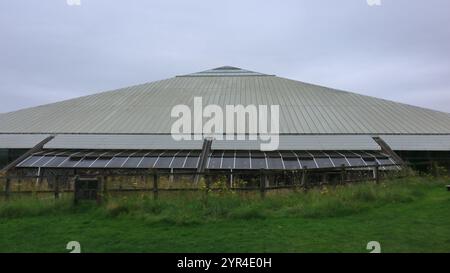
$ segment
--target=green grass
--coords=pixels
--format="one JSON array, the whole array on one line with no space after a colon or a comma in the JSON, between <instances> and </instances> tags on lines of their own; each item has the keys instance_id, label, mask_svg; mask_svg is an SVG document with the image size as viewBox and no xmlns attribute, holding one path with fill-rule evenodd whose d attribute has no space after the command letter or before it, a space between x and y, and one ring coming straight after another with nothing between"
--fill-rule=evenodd
<instances>
[{"instance_id":1,"label":"green grass","mask_svg":"<svg viewBox=\"0 0 450 273\"><path fill-rule=\"evenodd\" d=\"M366 246L369 241L380 241L383 252L450 252L450 193L445 190L444 185L448 184L449 178L414 177L389 181L379 185L369 183L317 189L306 192L290 192L270 193L263 201L256 195L230 193L210 194L207 202L197 194L182 193L178 194L161 194L159 201L154 201L151 195L130 195L122 197L109 197L109 201L101 206L87 203L74 207L68 196L56 201L50 198L45 200L29 197L17 198L8 202L0 201L0 252L68 252L65 248L68 241L80 241L83 252L367 252Z\"/></svg>"}]
</instances>

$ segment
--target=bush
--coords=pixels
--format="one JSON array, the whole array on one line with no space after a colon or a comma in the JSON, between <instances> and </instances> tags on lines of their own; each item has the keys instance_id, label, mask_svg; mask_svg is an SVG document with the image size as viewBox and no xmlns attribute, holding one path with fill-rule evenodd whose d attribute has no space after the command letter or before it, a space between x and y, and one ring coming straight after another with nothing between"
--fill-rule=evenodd
<instances>
[{"instance_id":1,"label":"bush","mask_svg":"<svg viewBox=\"0 0 450 273\"><path fill-rule=\"evenodd\" d=\"M51 197L43 200L35 197L26 197L6 201L0 200L0 218L14 218L55 214L67 215L73 213L82 213L93 212L102 217L116 217L120 216L133 217L139 217L150 223L164 222L179 225L191 225L213 221L232 219L264 219L270 217L300 217L311 218L340 217L358 213L389 204L412 202L425 196L425 192L431 187L444 187L446 178L433 178L428 176L424 177L410 177L402 179L388 180L381 184L367 183L318 188L307 191L286 191L269 194L265 199L261 199L258 193L210 192L205 203L205 192L194 194L163 193L159 200L153 200L152 196L138 195L122 195L118 197L110 196L104 204L99 206L91 202L84 202L74 207L71 198L67 196L56 201Z\"/></svg>"},{"instance_id":2,"label":"bush","mask_svg":"<svg viewBox=\"0 0 450 273\"><path fill-rule=\"evenodd\" d=\"M44 215L48 215L60 213L66 213L71 212L72 208L70 200L66 198L57 200L52 199L48 199L44 200L31 197L21 197L23 198L14 199L7 201L0 201L0 218L10 218L31 217Z\"/></svg>"}]
</instances>

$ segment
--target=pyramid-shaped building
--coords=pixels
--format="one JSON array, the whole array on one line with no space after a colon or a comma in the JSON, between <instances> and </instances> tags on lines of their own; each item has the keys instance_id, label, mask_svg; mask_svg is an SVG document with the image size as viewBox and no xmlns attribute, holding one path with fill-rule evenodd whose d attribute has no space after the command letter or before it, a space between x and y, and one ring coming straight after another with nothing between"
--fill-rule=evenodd
<instances>
[{"instance_id":1,"label":"pyramid-shaped building","mask_svg":"<svg viewBox=\"0 0 450 273\"><path fill-rule=\"evenodd\" d=\"M374 162L382 165L395 164L413 157L425 159L449 157L450 145L450 114L349 92L343 91L233 67L226 66L192 74L176 76L172 78L8 113L0 114L0 148L3 165L29 150L34 149L15 161L15 168L94 169L225 169L229 170L328 168L345 166L367 166ZM203 105L216 105L225 109L227 105L279 105L279 147L274 151L260 151L260 140L228 140L212 139L208 147L202 139L177 141L171 137L171 128L175 120L170 114L175 105L193 105L196 97L201 97Z\"/></svg>"}]
</instances>

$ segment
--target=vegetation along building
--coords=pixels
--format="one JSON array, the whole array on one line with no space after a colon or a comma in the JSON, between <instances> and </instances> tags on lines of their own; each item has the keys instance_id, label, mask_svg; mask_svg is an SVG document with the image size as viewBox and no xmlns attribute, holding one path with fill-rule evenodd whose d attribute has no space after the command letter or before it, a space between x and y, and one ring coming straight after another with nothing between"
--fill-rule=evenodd
<instances>
[{"instance_id":1,"label":"vegetation along building","mask_svg":"<svg viewBox=\"0 0 450 273\"><path fill-rule=\"evenodd\" d=\"M405 163L428 161L447 162L450 156L450 114L334 89L232 67L220 67L214 69L69 100L8 113L0 114L0 163L5 172L23 172L41 175L60 173L106 175L114 172L136 174L151 171L171 173L190 172L223 173L232 180L233 173L266 171L286 174L301 170L316 171L338 169L346 167L362 170L377 166L382 170L399 169ZM174 121L171 112L175 105L193 105L195 97L201 97L204 105L218 105L225 109L226 105L279 105L279 147L273 151L263 151L259 149L261 140L231 140L205 139L175 141L170 134Z\"/></svg>"}]
</instances>

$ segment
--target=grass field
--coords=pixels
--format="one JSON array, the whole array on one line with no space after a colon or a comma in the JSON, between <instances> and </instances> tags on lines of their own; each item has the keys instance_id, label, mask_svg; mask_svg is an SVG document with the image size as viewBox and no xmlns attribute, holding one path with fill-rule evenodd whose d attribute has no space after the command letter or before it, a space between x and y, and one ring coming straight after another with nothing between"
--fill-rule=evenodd
<instances>
[{"instance_id":1,"label":"grass field","mask_svg":"<svg viewBox=\"0 0 450 273\"><path fill-rule=\"evenodd\" d=\"M83 252L368 252L365 247L369 241L379 241L383 252L450 252L450 193L445 190L444 184L450 184L448 178L415 177L386 181L377 186L371 183L317 189L306 192L282 192L269 194L263 201L256 195L241 195L233 193L210 194L207 203L201 196L186 193L167 196L161 195L159 201L154 201L151 196L135 195L112 197L103 205L83 204L74 208L69 197L56 201L49 199L45 200L29 197L0 202L0 252L68 252L65 248L68 241L79 241Z\"/></svg>"}]
</instances>

